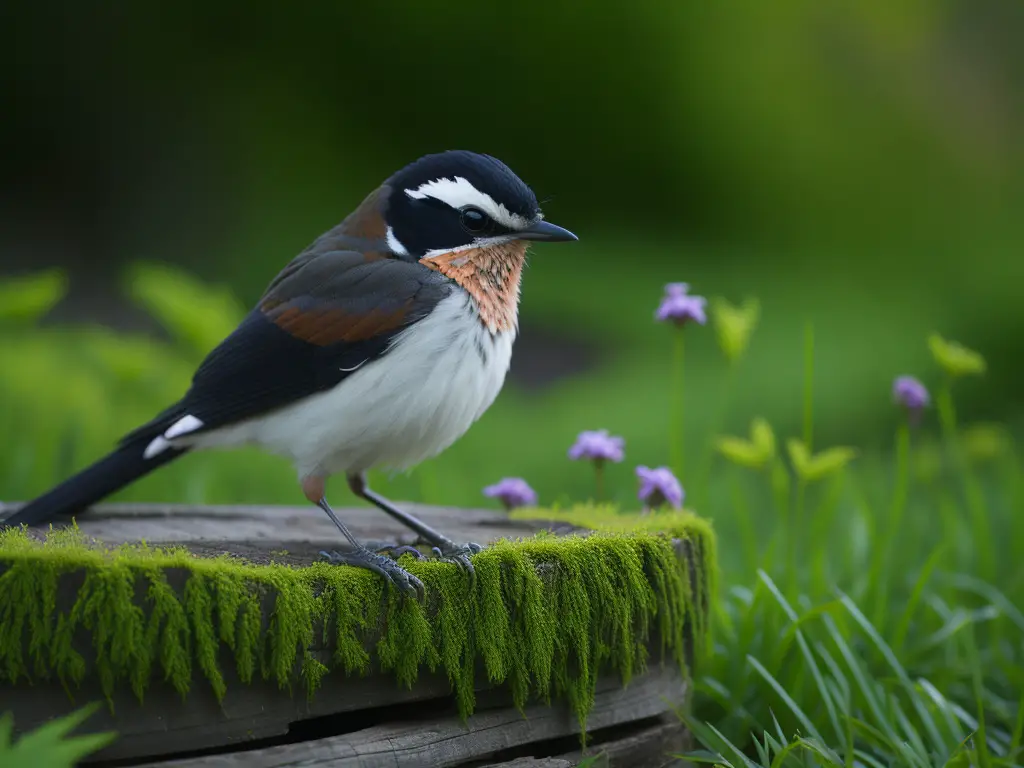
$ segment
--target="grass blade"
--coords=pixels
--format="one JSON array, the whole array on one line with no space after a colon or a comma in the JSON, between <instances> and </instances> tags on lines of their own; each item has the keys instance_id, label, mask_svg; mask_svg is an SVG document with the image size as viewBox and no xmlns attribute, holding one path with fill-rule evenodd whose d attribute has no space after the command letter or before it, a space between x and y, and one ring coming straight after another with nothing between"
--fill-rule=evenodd
<instances>
[{"instance_id":1,"label":"grass blade","mask_svg":"<svg viewBox=\"0 0 1024 768\"><path fill-rule=\"evenodd\" d=\"M902 655L904 644L914 615L923 595L925 587L931 578L933 572L945 554L945 547L940 546L935 549L924 564L912 591L909 599L901 615L899 623L894 631L892 645L894 652L898 655Z\"/></svg>"},{"instance_id":2,"label":"grass blade","mask_svg":"<svg viewBox=\"0 0 1024 768\"><path fill-rule=\"evenodd\" d=\"M922 678L918 680L918 684L933 703L943 717L952 743L959 743L963 741L965 737L946 698L927 680Z\"/></svg>"},{"instance_id":3,"label":"grass blade","mask_svg":"<svg viewBox=\"0 0 1024 768\"><path fill-rule=\"evenodd\" d=\"M1023 691L1017 709L1017 716L1011 737L1007 752L1010 757L1015 757L1020 749L1024 735L1024 693Z\"/></svg>"},{"instance_id":4,"label":"grass blade","mask_svg":"<svg viewBox=\"0 0 1024 768\"><path fill-rule=\"evenodd\" d=\"M874 722L878 723L883 730L878 731L859 720L853 721L860 727L866 727L884 737L884 744L897 753L909 765L916 764L915 755L905 745L893 728L889 718L882 705L874 688L860 662L839 631L837 625L829 615L823 618L827 629L851 673L855 683L866 703Z\"/></svg>"},{"instance_id":5,"label":"grass blade","mask_svg":"<svg viewBox=\"0 0 1024 768\"><path fill-rule=\"evenodd\" d=\"M905 669L888 645L849 597L844 594L840 593L840 599L855 620L872 641L881 653L887 663L897 675L928 735L933 744L936 751L945 752L948 748L930 712L924 703Z\"/></svg>"},{"instance_id":6,"label":"grass blade","mask_svg":"<svg viewBox=\"0 0 1024 768\"><path fill-rule=\"evenodd\" d=\"M1011 602L1000 590L983 580L967 574L957 573L953 573L945 575L945 580L956 588L971 592L983 598L998 609L1001 613L1012 621L1023 634L1024 632L1024 613Z\"/></svg>"},{"instance_id":7,"label":"grass blade","mask_svg":"<svg viewBox=\"0 0 1024 768\"><path fill-rule=\"evenodd\" d=\"M976 745L979 768L990 768L992 763L986 736L985 712L980 662L975 643L973 627L965 636L966 651L971 663L972 677L972 685L978 717L978 724Z\"/></svg>"},{"instance_id":8,"label":"grass blade","mask_svg":"<svg viewBox=\"0 0 1024 768\"><path fill-rule=\"evenodd\" d=\"M795 635L797 643L814 679L817 688L827 712L835 734L837 738L841 732L841 728L834 704L827 688L816 660L804 635L800 630L796 630ZM765 571L759 571L758 575L789 619L795 626L799 621L799 617L782 594L775 583ZM824 741L817 734L818 741Z\"/></svg>"},{"instance_id":9,"label":"grass blade","mask_svg":"<svg viewBox=\"0 0 1024 768\"><path fill-rule=\"evenodd\" d=\"M747 661L763 679L767 682L797 719L806 733L812 735L820 741L821 737L811 720L776 679L755 657L748 655Z\"/></svg>"}]
</instances>

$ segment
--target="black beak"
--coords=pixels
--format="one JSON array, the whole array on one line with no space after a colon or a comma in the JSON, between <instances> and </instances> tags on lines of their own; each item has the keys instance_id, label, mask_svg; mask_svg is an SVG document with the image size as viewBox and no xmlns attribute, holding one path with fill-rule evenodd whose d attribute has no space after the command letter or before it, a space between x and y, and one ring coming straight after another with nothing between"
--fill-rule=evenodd
<instances>
[{"instance_id":1,"label":"black beak","mask_svg":"<svg viewBox=\"0 0 1024 768\"><path fill-rule=\"evenodd\" d=\"M555 242L562 241L575 241L579 238L571 232L563 228L540 219L523 230L519 230L516 234L517 239L526 240Z\"/></svg>"}]
</instances>

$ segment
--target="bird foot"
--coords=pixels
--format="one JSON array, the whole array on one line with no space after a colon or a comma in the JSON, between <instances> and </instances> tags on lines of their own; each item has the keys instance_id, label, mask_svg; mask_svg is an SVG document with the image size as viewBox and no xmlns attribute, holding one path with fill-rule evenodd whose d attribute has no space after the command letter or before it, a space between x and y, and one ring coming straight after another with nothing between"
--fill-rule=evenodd
<instances>
[{"instance_id":1,"label":"bird foot","mask_svg":"<svg viewBox=\"0 0 1024 768\"><path fill-rule=\"evenodd\" d=\"M321 551L319 554L333 565L347 565L365 569L378 574L397 588L403 597L414 597L422 603L425 599L425 589L421 580L398 565L396 561L386 556L361 548L349 552Z\"/></svg>"},{"instance_id":2,"label":"bird foot","mask_svg":"<svg viewBox=\"0 0 1024 768\"><path fill-rule=\"evenodd\" d=\"M432 551L435 557L440 561L454 564L468 575L471 583L475 580L475 570L469 557L483 550L481 545L471 542L459 546L450 540L443 539L440 546L433 546Z\"/></svg>"},{"instance_id":3,"label":"bird foot","mask_svg":"<svg viewBox=\"0 0 1024 768\"><path fill-rule=\"evenodd\" d=\"M388 556L395 560L399 558L404 554L409 554L420 560L428 559L417 547L409 545L388 544L374 550L378 554Z\"/></svg>"},{"instance_id":4,"label":"bird foot","mask_svg":"<svg viewBox=\"0 0 1024 768\"><path fill-rule=\"evenodd\" d=\"M469 557L483 550L482 546L476 543L470 542L463 545L459 545L447 539L442 539L439 546L432 546L431 551L437 561L454 564L467 574L472 582L475 577L475 570ZM382 547L375 550L378 555L386 556L396 560L404 554L410 554L420 561L430 559L415 546L394 544Z\"/></svg>"}]
</instances>

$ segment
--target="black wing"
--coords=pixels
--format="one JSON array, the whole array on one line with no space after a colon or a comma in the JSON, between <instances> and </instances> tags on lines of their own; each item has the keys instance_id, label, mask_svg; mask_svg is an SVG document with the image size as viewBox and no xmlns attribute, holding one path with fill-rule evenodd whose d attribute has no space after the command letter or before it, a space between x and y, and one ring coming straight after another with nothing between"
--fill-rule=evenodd
<instances>
[{"instance_id":1,"label":"black wing","mask_svg":"<svg viewBox=\"0 0 1024 768\"><path fill-rule=\"evenodd\" d=\"M428 314L454 288L447 278L419 264L350 251L336 251L300 256L275 279L256 308L251 311L237 329L209 354L194 374L192 386L181 401L124 438L123 442L157 436L187 414L203 422L196 434L256 417L337 385L359 367L384 355L395 336Z\"/></svg>"}]
</instances>

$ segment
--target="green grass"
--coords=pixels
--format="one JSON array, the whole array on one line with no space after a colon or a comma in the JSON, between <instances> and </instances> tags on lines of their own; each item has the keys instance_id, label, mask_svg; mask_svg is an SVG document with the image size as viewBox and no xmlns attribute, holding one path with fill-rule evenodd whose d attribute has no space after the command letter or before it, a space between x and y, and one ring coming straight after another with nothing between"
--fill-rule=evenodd
<instances>
[{"instance_id":1,"label":"green grass","mask_svg":"<svg viewBox=\"0 0 1024 768\"><path fill-rule=\"evenodd\" d=\"M952 378L947 375L937 397L943 452L905 425L896 430L893 459L839 467L814 483L806 482L794 461L795 491L772 494L773 479L780 477L779 465L734 476L732 514L715 514L725 550L739 542L740 556L723 556L726 588L715 623L715 645L698 683L697 707L686 719L704 746L691 759L721 765L950 766L1020 765L1024 717L1024 581L1017 553L1024 542L1024 464L1002 433L993 432L990 446L963 437L955 421ZM813 391L813 348L805 346L805 406ZM812 435L814 409L804 407L805 441ZM930 455L931 470L922 473L922 458Z\"/></svg>"},{"instance_id":2,"label":"green grass","mask_svg":"<svg viewBox=\"0 0 1024 768\"><path fill-rule=\"evenodd\" d=\"M949 389L924 340L935 328L984 346L947 295L960 276L938 271L920 292L918 274L896 274L870 284L835 268L837 258L798 277L766 258L763 268L732 275L727 257L699 274L661 274L647 268L622 240L617 246L630 265L614 279L547 251L537 252L527 277L522 314L532 322L600 342L607 355L598 370L534 396L508 388L476 427L449 451L404 477L373 479L377 486L398 498L480 505L479 488L503 475L523 475L540 492L541 503L567 505L593 495L593 471L564 457L578 430L605 427L626 437L627 462L607 467L605 482L613 503L635 509L633 466L667 464L674 432L670 423L672 334L651 320L664 281L687 279L698 293L724 293L737 302L755 286L764 318L743 361L731 369L716 350L711 329L687 329L684 415L687 503L712 520L720 540L721 578L711 651L701 667L693 710L686 715L708 754L723 765L1020 765L1024 717L1024 568L1024 459L1013 444L1011 423L959 424L955 406L999 386L991 377L965 378ZM0 398L0 420L6 433L25 436L0 456L0 474L7 499L35 493L91 458L183 386L198 351L180 339L163 345L103 337L96 332L54 332L27 340L0 377L0 385L19 396ZM125 492L121 498L224 502L297 502L293 472L282 462L247 450L229 455L190 457ZM774 452L758 470L730 463L712 452L712 439L723 432L743 436L756 415L775 427ZM893 375L916 372L937 399L918 430L903 432L889 393ZM798 436L812 456L840 443L858 448L855 460L816 479L796 475L789 441ZM1019 303L999 280L984 311L1020 315Z\"/></svg>"}]
</instances>

